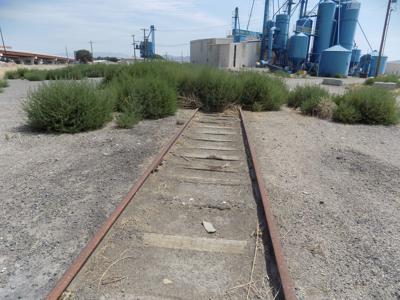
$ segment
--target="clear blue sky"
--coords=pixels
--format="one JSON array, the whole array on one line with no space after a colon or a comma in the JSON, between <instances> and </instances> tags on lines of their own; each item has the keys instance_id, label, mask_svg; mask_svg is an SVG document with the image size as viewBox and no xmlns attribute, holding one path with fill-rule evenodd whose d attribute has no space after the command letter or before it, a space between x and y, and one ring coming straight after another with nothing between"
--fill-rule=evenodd
<instances>
[{"instance_id":1,"label":"clear blue sky","mask_svg":"<svg viewBox=\"0 0 400 300\"><path fill-rule=\"evenodd\" d=\"M82 0L0 0L0 22L7 44L18 50L25 50L57 54L63 54L67 44L70 51L84 48L89 49L89 40L94 41L94 52L111 52L132 55L131 35L136 34L137 38L142 36L140 29L154 24L158 30L156 34L157 50L158 54L189 55L189 41L193 39L225 36L231 28L232 14L235 6L239 6L242 29L247 23L252 0L114 0L110 1ZM361 0L362 5L360 17L360 22L364 28L374 49L378 49L383 25L387 1ZM400 7L392 15L391 25L386 48L386 54L393 60L400 60ZM261 31L264 0L256 0L253 17L249 29ZM358 28L356 41L364 52L370 49ZM318 1L310 0L310 8Z\"/></svg>"}]
</instances>

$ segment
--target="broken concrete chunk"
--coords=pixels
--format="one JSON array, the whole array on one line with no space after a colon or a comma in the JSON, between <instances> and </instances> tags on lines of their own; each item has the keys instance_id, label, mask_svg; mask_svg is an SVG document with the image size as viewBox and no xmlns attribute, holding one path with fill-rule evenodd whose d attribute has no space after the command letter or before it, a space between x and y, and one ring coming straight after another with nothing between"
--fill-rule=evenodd
<instances>
[{"instance_id":1,"label":"broken concrete chunk","mask_svg":"<svg viewBox=\"0 0 400 300\"><path fill-rule=\"evenodd\" d=\"M202 223L204 227L208 234L209 233L215 233L216 231L216 230L213 225L212 223L205 221L202 222Z\"/></svg>"},{"instance_id":2,"label":"broken concrete chunk","mask_svg":"<svg viewBox=\"0 0 400 300\"><path fill-rule=\"evenodd\" d=\"M163 284L168 285L173 283L173 281L169 280L171 279L166 278L164 279L163 280Z\"/></svg>"}]
</instances>

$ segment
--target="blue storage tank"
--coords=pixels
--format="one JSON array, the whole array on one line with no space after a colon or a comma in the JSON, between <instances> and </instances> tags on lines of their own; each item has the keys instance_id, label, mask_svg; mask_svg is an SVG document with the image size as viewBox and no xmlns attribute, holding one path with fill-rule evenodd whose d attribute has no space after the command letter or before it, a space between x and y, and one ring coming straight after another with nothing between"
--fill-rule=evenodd
<instances>
[{"instance_id":1,"label":"blue storage tank","mask_svg":"<svg viewBox=\"0 0 400 300\"><path fill-rule=\"evenodd\" d=\"M294 35L289 39L288 53L288 57L290 61L291 61L293 65L294 71L296 71L301 64L307 59L308 51L308 45L309 37L303 33L299 33Z\"/></svg>"},{"instance_id":2,"label":"blue storage tank","mask_svg":"<svg viewBox=\"0 0 400 300\"><path fill-rule=\"evenodd\" d=\"M347 77L349 70L352 51L349 50L339 45L337 45L323 51L321 57L319 68L318 76L334 77L335 76Z\"/></svg>"},{"instance_id":3,"label":"blue storage tank","mask_svg":"<svg viewBox=\"0 0 400 300\"><path fill-rule=\"evenodd\" d=\"M290 16L286 14L278 14L276 17L275 28L276 26L276 33L274 37L273 48L275 50L285 50L287 47L289 28Z\"/></svg>"},{"instance_id":4,"label":"blue storage tank","mask_svg":"<svg viewBox=\"0 0 400 300\"><path fill-rule=\"evenodd\" d=\"M351 61L351 66L356 65L360 63L361 55L361 49L355 48L352 50Z\"/></svg>"},{"instance_id":5,"label":"blue storage tank","mask_svg":"<svg viewBox=\"0 0 400 300\"><path fill-rule=\"evenodd\" d=\"M296 33L300 33L301 32L307 34L312 34L313 20L309 18L301 18L297 20L296 25Z\"/></svg>"},{"instance_id":6,"label":"blue storage tank","mask_svg":"<svg viewBox=\"0 0 400 300\"><path fill-rule=\"evenodd\" d=\"M354 0L343 3L340 9L340 17L339 44L345 48L349 50L353 49L356 30L357 26L361 3L355 0Z\"/></svg>"},{"instance_id":7,"label":"blue storage tank","mask_svg":"<svg viewBox=\"0 0 400 300\"><path fill-rule=\"evenodd\" d=\"M369 77L374 76L375 76L377 65L378 61L379 53L378 51L374 51L369 55L371 55L370 66ZM380 66L378 74L381 75L385 73L388 57L383 55L382 54Z\"/></svg>"},{"instance_id":8,"label":"blue storage tank","mask_svg":"<svg viewBox=\"0 0 400 300\"><path fill-rule=\"evenodd\" d=\"M330 0L325 0L320 3L318 7L318 11L313 48L312 62L319 62L320 58L322 52L330 47L331 38L333 30L333 27L336 9L336 3Z\"/></svg>"}]
</instances>

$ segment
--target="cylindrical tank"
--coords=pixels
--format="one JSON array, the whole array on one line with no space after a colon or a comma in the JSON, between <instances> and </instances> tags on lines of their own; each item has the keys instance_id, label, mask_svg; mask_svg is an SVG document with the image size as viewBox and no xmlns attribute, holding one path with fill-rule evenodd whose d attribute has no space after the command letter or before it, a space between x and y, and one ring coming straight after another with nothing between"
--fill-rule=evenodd
<instances>
[{"instance_id":1,"label":"cylindrical tank","mask_svg":"<svg viewBox=\"0 0 400 300\"><path fill-rule=\"evenodd\" d=\"M276 29L276 33L274 38L273 47L274 50L283 50L287 48L287 42L288 38L289 26L290 16L287 14L278 14L276 17L276 21L275 25Z\"/></svg>"},{"instance_id":2,"label":"cylindrical tank","mask_svg":"<svg viewBox=\"0 0 400 300\"><path fill-rule=\"evenodd\" d=\"M370 62L369 77L374 76L375 76L378 60L379 55L378 51L374 51L369 55L371 55ZM385 73L387 61L389 57L382 55L381 60L380 66L379 70L378 75L381 75Z\"/></svg>"},{"instance_id":3,"label":"cylindrical tank","mask_svg":"<svg viewBox=\"0 0 400 300\"><path fill-rule=\"evenodd\" d=\"M337 45L323 51L321 57L318 74L319 76L334 77L338 76L343 77L347 77L349 69L352 52L349 50L339 45Z\"/></svg>"},{"instance_id":4,"label":"cylindrical tank","mask_svg":"<svg viewBox=\"0 0 400 300\"><path fill-rule=\"evenodd\" d=\"M322 51L329 48L333 29L333 26L336 9L336 3L330 0L325 0L319 4L318 8L317 23L316 21L315 35L313 47L313 51L312 62L319 62Z\"/></svg>"},{"instance_id":5,"label":"cylindrical tank","mask_svg":"<svg viewBox=\"0 0 400 300\"><path fill-rule=\"evenodd\" d=\"M295 70L302 63L306 60L308 53L308 43L309 37L303 33L299 33L294 35L289 39L288 50L288 57L289 59L292 63Z\"/></svg>"},{"instance_id":6,"label":"cylindrical tank","mask_svg":"<svg viewBox=\"0 0 400 300\"><path fill-rule=\"evenodd\" d=\"M351 61L351 66L359 64L361 57L361 49L355 48L352 50Z\"/></svg>"},{"instance_id":7,"label":"cylindrical tank","mask_svg":"<svg viewBox=\"0 0 400 300\"><path fill-rule=\"evenodd\" d=\"M311 18L300 18L296 23L296 33L300 33L301 32L306 34L310 34L312 33L313 21Z\"/></svg>"},{"instance_id":8,"label":"cylindrical tank","mask_svg":"<svg viewBox=\"0 0 400 300\"><path fill-rule=\"evenodd\" d=\"M340 9L340 13L338 16L340 20L339 39L339 44L348 50L352 50L354 45L354 40L357 26L361 3L355 0L354 0L343 3Z\"/></svg>"}]
</instances>

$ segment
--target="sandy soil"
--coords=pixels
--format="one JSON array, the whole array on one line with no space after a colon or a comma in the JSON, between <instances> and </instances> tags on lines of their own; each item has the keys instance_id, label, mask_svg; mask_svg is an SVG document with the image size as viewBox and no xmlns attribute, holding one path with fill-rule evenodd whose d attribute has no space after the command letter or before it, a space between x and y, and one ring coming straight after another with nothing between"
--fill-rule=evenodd
<instances>
[{"instance_id":1,"label":"sandy soil","mask_svg":"<svg viewBox=\"0 0 400 300\"><path fill-rule=\"evenodd\" d=\"M400 299L400 160L400 126L391 127L358 125L354 126L338 124L309 117L305 117L289 109L278 112L246 113L250 122L253 139L257 141L256 148L279 226L289 267L300 299Z\"/></svg>"},{"instance_id":2,"label":"sandy soil","mask_svg":"<svg viewBox=\"0 0 400 300\"><path fill-rule=\"evenodd\" d=\"M96 131L74 135L54 135L29 132L23 125L23 115L20 108L20 102L26 95L28 88L35 88L39 83L11 79L10 84L0 95L0 277L0 299L39 299L45 296L88 240L127 192L134 181L141 173L142 169L149 164L151 158L178 128L175 117L154 121L143 121L132 130L119 130L110 126ZM178 114L179 119L186 119L191 112L181 110Z\"/></svg>"}]
</instances>

